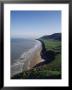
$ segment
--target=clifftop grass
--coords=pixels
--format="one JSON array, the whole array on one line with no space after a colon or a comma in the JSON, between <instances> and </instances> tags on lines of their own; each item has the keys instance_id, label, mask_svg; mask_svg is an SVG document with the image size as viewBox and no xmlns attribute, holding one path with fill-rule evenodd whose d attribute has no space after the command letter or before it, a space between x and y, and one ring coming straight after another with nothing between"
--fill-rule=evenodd
<instances>
[{"instance_id":1,"label":"clifftop grass","mask_svg":"<svg viewBox=\"0 0 72 90\"><path fill-rule=\"evenodd\" d=\"M26 71L21 72L23 73L18 74L11 78L14 79L58 79L56 78L60 79L61 77L61 41L49 39L40 39L44 42L46 50L50 50L56 52L54 53L58 53L55 55L54 61L53 59L50 63L45 63L42 65L37 66L32 68L33 69Z\"/></svg>"}]
</instances>

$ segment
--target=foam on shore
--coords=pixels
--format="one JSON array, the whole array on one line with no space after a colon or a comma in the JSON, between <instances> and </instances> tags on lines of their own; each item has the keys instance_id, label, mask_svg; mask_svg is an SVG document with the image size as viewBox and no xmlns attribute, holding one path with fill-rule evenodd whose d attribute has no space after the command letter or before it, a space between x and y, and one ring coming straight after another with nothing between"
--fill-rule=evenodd
<instances>
[{"instance_id":1,"label":"foam on shore","mask_svg":"<svg viewBox=\"0 0 72 90\"><path fill-rule=\"evenodd\" d=\"M35 46L34 44L33 48L29 49L28 51L23 53L19 59L17 60L18 62L13 64L12 66L11 64L11 78L14 74L15 75L22 72L26 70L28 70L35 66L37 64L42 61L41 56L40 54L42 49L42 45L40 41L36 40L35 41Z\"/></svg>"}]
</instances>

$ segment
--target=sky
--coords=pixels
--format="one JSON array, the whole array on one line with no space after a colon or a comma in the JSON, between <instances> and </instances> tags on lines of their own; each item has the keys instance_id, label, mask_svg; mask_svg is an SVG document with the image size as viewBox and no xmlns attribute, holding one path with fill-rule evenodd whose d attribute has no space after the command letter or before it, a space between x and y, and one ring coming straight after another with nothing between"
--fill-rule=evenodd
<instances>
[{"instance_id":1,"label":"sky","mask_svg":"<svg viewBox=\"0 0 72 90\"><path fill-rule=\"evenodd\" d=\"M55 33L61 32L61 11L11 11L10 16L11 14L10 20L10 24L11 34L11 38L36 38L34 39L41 37L45 35L49 35Z\"/></svg>"}]
</instances>

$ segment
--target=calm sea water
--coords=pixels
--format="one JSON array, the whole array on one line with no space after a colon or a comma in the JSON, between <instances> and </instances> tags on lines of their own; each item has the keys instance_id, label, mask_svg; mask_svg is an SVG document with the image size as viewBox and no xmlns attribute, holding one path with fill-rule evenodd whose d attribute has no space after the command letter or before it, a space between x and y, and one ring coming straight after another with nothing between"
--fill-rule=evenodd
<instances>
[{"instance_id":1,"label":"calm sea water","mask_svg":"<svg viewBox=\"0 0 72 90\"><path fill-rule=\"evenodd\" d=\"M17 60L23 53L27 51L34 46L35 42L33 40L23 39L11 39L11 64L12 64L16 62L17 62Z\"/></svg>"}]
</instances>

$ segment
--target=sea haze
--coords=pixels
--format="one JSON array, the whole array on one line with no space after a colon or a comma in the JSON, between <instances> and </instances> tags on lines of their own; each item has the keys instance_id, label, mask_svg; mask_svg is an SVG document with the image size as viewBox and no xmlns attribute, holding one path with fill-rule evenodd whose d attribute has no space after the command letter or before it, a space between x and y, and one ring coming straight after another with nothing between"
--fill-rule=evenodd
<instances>
[{"instance_id":1,"label":"sea haze","mask_svg":"<svg viewBox=\"0 0 72 90\"><path fill-rule=\"evenodd\" d=\"M27 51L34 46L35 42L34 40L24 39L13 39L15 38L11 39L11 64L15 63L16 61L17 63L17 60L23 53Z\"/></svg>"}]
</instances>

